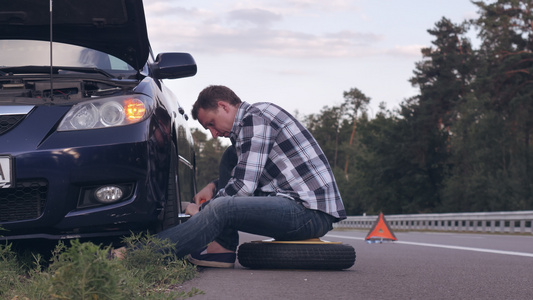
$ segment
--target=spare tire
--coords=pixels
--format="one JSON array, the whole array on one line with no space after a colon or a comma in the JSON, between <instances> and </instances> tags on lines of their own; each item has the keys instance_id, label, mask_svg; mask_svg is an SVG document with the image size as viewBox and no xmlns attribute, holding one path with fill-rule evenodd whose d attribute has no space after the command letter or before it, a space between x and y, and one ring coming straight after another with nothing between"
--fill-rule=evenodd
<instances>
[{"instance_id":1,"label":"spare tire","mask_svg":"<svg viewBox=\"0 0 533 300\"><path fill-rule=\"evenodd\" d=\"M274 242L264 242L260 241L256 242L245 243L239 246L238 253L238 260L241 265L248 268L257 269L294 269L337 270L348 269L354 265L356 257L355 251L352 246L336 243L321 242L321 243Z\"/></svg>"}]
</instances>

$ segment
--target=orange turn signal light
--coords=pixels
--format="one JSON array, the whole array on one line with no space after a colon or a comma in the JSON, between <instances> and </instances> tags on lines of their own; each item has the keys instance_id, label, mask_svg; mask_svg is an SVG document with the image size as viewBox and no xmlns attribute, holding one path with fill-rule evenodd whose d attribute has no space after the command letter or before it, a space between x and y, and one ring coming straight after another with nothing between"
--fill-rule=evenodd
<instances>
[{"instance_id":1,"label":"orange turn signal light","mask_svg":"<svg viewBox=\"0 0 533 300\"><path fill-rule=\"evenodd\" d=\"M143 102L137 99L129 99L125 101L124 110L127 119L131 121L134 121L142 119L146 111L146 108Z\"/></svg>"}]
</instances>

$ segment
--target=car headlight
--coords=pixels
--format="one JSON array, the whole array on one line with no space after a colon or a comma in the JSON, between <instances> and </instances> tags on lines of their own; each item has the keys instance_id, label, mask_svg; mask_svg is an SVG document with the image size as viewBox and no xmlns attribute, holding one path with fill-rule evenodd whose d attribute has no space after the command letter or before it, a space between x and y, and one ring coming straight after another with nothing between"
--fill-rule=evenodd
<instances>
[{"instance_id":1,"label":"car headlight","mask_svg":"<svg viewBox=\"0 0 533 300\"><path fill-rule=\"evenodd\" d=\"M124 96L94 100L86 101L74 105L65 116L58 127L58 131L83 130L127 125L139 122L145 120L150 114L152 110L153 102L150 98L139 95L134 96Z\"/></svg>"}]
</instances>

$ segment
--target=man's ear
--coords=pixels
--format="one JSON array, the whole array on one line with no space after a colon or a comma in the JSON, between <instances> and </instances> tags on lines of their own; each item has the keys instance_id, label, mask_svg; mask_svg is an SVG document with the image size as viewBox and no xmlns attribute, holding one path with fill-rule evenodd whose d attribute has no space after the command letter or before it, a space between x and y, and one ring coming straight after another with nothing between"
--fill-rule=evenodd
<instances>
[{"instance_id":1,"label":"man's ear","mask_svg":"<svg viewBox=\"0 0 533 300\"><path fill-rule=\"evenodd\" d=\"M225 113L229 112L229 103L224 101L218 101L217 104L219 108L223 109Z\"/></svg>"}]
</instances>

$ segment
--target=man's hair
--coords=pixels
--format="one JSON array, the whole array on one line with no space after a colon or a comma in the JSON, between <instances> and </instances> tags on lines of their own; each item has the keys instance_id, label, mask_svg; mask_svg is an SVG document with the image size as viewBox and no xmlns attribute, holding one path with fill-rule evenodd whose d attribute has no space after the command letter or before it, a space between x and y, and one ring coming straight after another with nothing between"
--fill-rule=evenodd
<instances>
[{"instance_id":1,"label":"man's hair","mask_svg":"<svg viewBox=\"0 0 533 300\"><path fill-rule=\"evenodd\" d=\"M200 93L197 100L194 104L191 113L194 120L198 120L198 112L200 108L206 110L215 110L218 106L218 101L223 101L229 103L230 105L237 106L242 102L240 98L229 88L225 86L219 85L212 85L203 89Z\"/></svg>"}]
</instances>

